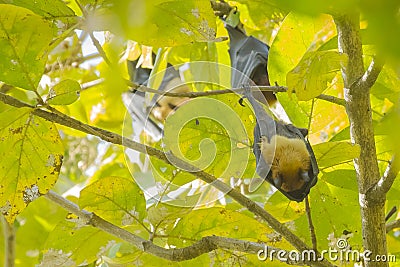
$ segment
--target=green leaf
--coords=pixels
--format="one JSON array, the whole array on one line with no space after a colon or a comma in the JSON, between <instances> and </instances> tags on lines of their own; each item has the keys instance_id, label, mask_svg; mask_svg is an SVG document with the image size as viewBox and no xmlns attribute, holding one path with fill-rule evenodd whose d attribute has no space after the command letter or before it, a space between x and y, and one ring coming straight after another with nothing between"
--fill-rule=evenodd
<instances>
[{"instance_id":1,"label":"green leaf","mask_svg":"<svg viewBox=\"0 0 400 267\"><path fill-rule=\"evenodd\" d=\"M321 94L327 87L327 83L332 81L336 74L345 63L347 58L345 54L340 54L335 51L318 51L314 52L307 52L300 61L295 68L288 73L286 78L289 94L294 90L298 99L304 101L309 100Z\"/></svg>"},{"instance_id":2,"label":"green leaf","mask_svg":"<svg viewBox=\"0 0 400 267\"><path fill-rule=\"evenodd\" d=\"M327 142L318 144L313 146L313 150L319 166L321 168L325 168L337 165L346 161L350 161L359 156L360 152L360 148L358 145L354 145L349 142L342 141L344 142Z\"/></svg>"},{"instance_id":3,"label":"green leaf","mask_svg":"<svg viewBox=\"0 0 400 267\"><path fill-rule=\"evenodd\" d=\"M260 26L262 25L261 29L268 28L265 30L271 31L273 27L278 21L282 19L287 12L282 9L279 5L273 4L269 1L259 1L243 0L239 2L245 4L248 8L249 12L249 16L253 19L255 24ZM241 14L242 22L246 25L248 19ZM268 31L267 36L269 36Z\"/></svg>"},{"instance_id":4,"label":"green leaf","mask_svg":"<svg viewBox=\"0 0 400 267\"><path fill-rule=\"evenodd\" d=\"M282 105L285 111L289 117L292 123L298 127L307 128L308 128L309 123L310 119L310 115L312 107L312 102L310 101L306 102L302 101L297 101L297 97L294 93L290 96L287 94L278 94L277 96L279 101Z\"/></svg>"},{"instance_id":5,"label":"green leaf","mask_svg":"<svg viewBox=\"0 0 400 267\"><path fill-rule=\"evenodd\" d=\"M56 182L61 167L64 150L57 129L54 124L47 121L32 114L32 109L28 108L10 108L0 114L0 188L0 210L6 217L9 222L13 222L15 218L28 204L39 196L48 192Z\"/></svg>"},{"instance_id":6,"label":"green leaf","mask_svg":"<svg viewBox=\"0 0 400 267\"><path fill-rule=\"evenodd\" d=\"M49 94L47 101L47 103L55 105L68 105L73 103L80 98L79 97L79 96L81 88L80 84L76 81L74 80L68 79L60 82L50 89Z\"/></svg>"},{"instance_id":7,"label":"green leaf","mask_svg":"<svg viewBox=\"0 0 400 267\"><path fill-rule=\"evenodd\" d=\"M104 219L118 225L127 225L141 223L146 214L146 204L142 190L131 180L119 177L108 177L100 179L84 188L81 192L79 202L80 207L94 212Z\"/></svg>"},{"instance_id":8,"label":"green leaf","mask_svg":"<svg viewBox=\"0 0 400 267\"><path fill-rule=\"evenodd\" d=\"M112 237L103 231L90 226L79 227L75 222L61 221L49 235L44 247L45 251L43 254L42 261L40 266L78 266L91 263L99 258L99 256L103 255L110 246L116 242L114 241L108 241L112 239Z\"/></svg>"},{"instance_id":9,"label":"green leaf","mask_svg":"<svg viewBox=\"0 0 400 267\"><path fill-rule=\"evenodd\" d=\"M305 210L304 204L293 201L288 200L281 192L277 191L268 199L264 207L265 211L266 210L282 223L296 219L304 214Z\"/></svg>"},{"instance_id":10,"label":"green leaf","mask_svg":"<svg viewBox=\"0 0 400 267\"><path fill-rule=\"evenodd\" d=\"M309 16L299 14L291 12L287 15L279 29L278 33L271 46L268 59L268 71L271 84L277 83L280 85L287 85L286 77L289 72L298 64L307 51L317 51L323 44L336 35L335 26L331 17L327 15ZM299 102L296 95L278 94L278 98L292 122L299 127L307 127L308 125L312 104L311 103Z\"/></svg>"},{"instance_id":11,"label":"green leaf","mask_svg":"<svg viewBox=\"0 0 400 267\"><path fill-rule=\"evenodd\" d=\"M182 246L186 243L184 239L191 239L198 240L205 236L212 235L224 236L232 238L237 238L256 241L269 241L269 235L273 235L274 231L266 225L241 213L221 208L209 208L205 209L194 210L189 214L185 216L178 222L176 226L168 235L177 237L169 237L170 242L178 246Z\"/></svg>"},{"instance_id":12,"label":"green leaf","mask_svg":"<svg viewBox=\"0 0 400 267\"><path fill-rule=\"evenodd\" d=\"M158 203L152 206L148 210L148 219L151 224L157 228L156 231L166 232L170 232L173 228L176 222L180 219L185 218L189 214L193 207L189 207L169 205L168 203Z\"/></svg>"},{"instance_id":13,"label":"green leaf","mask_svg":"<svg viewBox=\"0 0 400 267\"><path fill-rule=\"evenodd\" d=\"M53 31L49 23L42 18L31 11L20 7L9 5L0 4L0 80L8 84L28 90L36 90L37 87L43 73L47 56L47 48L53 36Z\"/></svg>"},{"instance_id":14,"label":"green leaf","mask_svg":"<svg viewBox=\"0 0 400 267\"><path fill-rule=\"evenodd\" d=\"M315 51L324 43L336 35L335 25L334 24L331 16L325 15L314 16L314 17L294 13L290 13L284 20L274 41L271 46L268 62L268 71L271 83L277 82L280 86L286 84L286 75L291 70L299 63L303 56L308 51Z\"/></svg>"},{"instance_id":15,"label":"green leaf","mask_svg":"<svg viewBox=\"0 0 400 267\"><path fill-rule=\"evenodd\" d=\"M49 234L60 221L65 220L65 218L69 213L59 205L44 197L40 197L29 205L18 217L18 221L23 222L24 223L18 225L16 239L16 251L17 253L16 258L25 266L35 266L38 262L40 253L39 248L42 248Z\"/></svg>"},{"instance_id":16,"label":"green leaf","mask_svg":"<svg viewBox=\"0 0 400 267\"><path fill-rule=\"evenodd\" d=\"M377 80L374 84L371 89L371 94L381 100L388 99L393 103L395 103L398 101L400 93L400 81L398 78L398 74L389 66L385 65L379 75Z\"/></svg>"},{"instance_id":17,"label":"green leaf","mask_svg":"<svg viewBox=\"0 0 400 267\"><path fill-rule=\"evenodd\" d=\"M358 192L341 188L328 184L324 180L319 180L317 184L311 190L309 195L311 211L317 239L318 249L321 250L329 248L329 243L328 238L330 234L334 233L336 237L340 237L344 231L352 232L354 236L349 240L350 244L356 247L360 244L361 240L360 210L358 200ZM301 239L310 240L309 225L306 214L295 221L294 231Z\"/></svg>"},{"instance_id":18,"label":"green leaf","mask_svg":"<svg viewBox=\"0 0 400 267\"><path fill-rule=\"evenodd\" d=\"M216 20L209 2L192 0L182 1L144 1L132 8L132 1L125 0L123 1L115 1L112 9L113 14L107 14L109 10L105 6L104 11L97 20L103 22L102 28L112 28L119 33L122 30L126 37L142 44L158 47L174 46L183 44L187 44L196 41L205 42L215 40L216 30ZM110 20L104 23L104 19Z\"/></svg>"},{"instance_id":19,"label":"green leaf","mask_svg":"<svg viewBox=\"0 0 400 267\"><path fill-rule=\"evenodd\" d=\"M335 135L329 140L330 142L335 141L339 141L350 140L350 128L349 126L343 129Z\"/></svg>"},{"instance_id":20,"label":"green leaf","mask_svg":"<svg viewBox=\"0 0 400 267\"><path fill-rule=\"evenodd\" d=\"M166 151L171 151L174 155L183 159L195 166L212 174L217 177L230 178L231 176L238 177L253 177L250 170L246 173L248 166L254 164L254 159L251 154L251 146L249 138L252 134L254 123L254 117L250 109L241 107L238 103L239 97L232 95L227 95L222 97L208 98L200 98L194 99L181 106L174 114L168 117L165 125L163 143L164 141Z\"/></svg>"},{"instance_id":21,"label":"green leaf","mask_svg":"<svg viewBox=\"0 0 400 267\"><path fill-rule=\"evenodd\" d=\"M70 24L76 22L76 18L75 14L63 1L59 0L37 0L33 1L29 0L15 0L11 1L7 0L0 0L0 3L10 4L22 7L29 9L35 13L49 20L59 20L65 23Z\"/></svg>"},{"instance_id":22,"label":"green leaf","mask_svg":"<svg viewBox=\"0 0 400 267\"><path fill-rule=\"evenodd\" d=\"M355 170L339 169L340 170L336 170L328 172L323 172L321 179L332 185L337 186L335 187L351 190L357 192L358 192L358 190L357 179Z\"/></svg>"}]
</instances>

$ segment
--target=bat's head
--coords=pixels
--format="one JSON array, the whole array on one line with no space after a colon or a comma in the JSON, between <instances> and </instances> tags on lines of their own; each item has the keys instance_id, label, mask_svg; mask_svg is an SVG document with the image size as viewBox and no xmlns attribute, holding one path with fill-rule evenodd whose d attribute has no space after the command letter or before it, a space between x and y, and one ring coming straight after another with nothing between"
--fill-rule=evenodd
<instances>
[{"instance_id":1,"label":"bat's head","mask_svg":"<svg viewBox=\"0 0 400 267\"><path fill-rule=\"evenodd\" d=\"M276 135L271 138L270 142L264 137L262 137L260 147L264 160L271 165L272 178L276 187L280 188L285 191L289 192L301 189L310 179L308 172L310 168L310 156L306 146L303 140L294 138L289 138L282 136Z\"/></svg>"},{"instance_id":2,"label":"bat's head","mask_svg":"<svg viewBox=\"0 0 400 267\"><path fill-rule=\"evenodd\" d=\"M190 99L186 97L178 97L160 96L157 100L157 102L155 106L152 110L152 114L153 114L155 118L162 122L171 114L181 105L188 100ZM174 86L173 88L169 90L169 92L174 93L181 93L190 92L190 88L186 85L185 84L181 85L179 84L180 80L178 81L177 82L178 78L175 78L167 84L167 88Z\"/></svg>"}]
</instances>

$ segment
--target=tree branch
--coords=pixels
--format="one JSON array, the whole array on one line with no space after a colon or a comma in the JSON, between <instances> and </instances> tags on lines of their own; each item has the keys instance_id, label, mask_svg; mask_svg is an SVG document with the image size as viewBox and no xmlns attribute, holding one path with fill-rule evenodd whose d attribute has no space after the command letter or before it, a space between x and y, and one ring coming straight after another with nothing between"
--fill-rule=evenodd
<instances>
[{"instance_id":1,"label":"tree branch","mask_svg":"<svg viewBox=\"0 0 400 267\"><path fill-rule=\"evenodd\" d=\"M375 186L371 189L371 195L372 193L374 198L384 198L386 194L390 189L396 177L400 170L400 160L398 156L394 155L390 161L383 175Z\"/></svg>"},{"instance_id":2,"label":"tree branch","mask_svg":"<svg viewBox=\"0 0 400 267\"><path fill-rule=\"evenodd\" d=\"M376 81L379 75L382 70L384 65L384 61L379 58L378 56L374 57L365 73L364 74L358 82L359 84L358 86L361 88L366 88L368 89L372 87Z\"/></svg>"},{"instance_id":3,"label":"tree branch","mask_svg":"<svg viewBox=\"0 0 400 267\"><path fill-rule=\"evenodd\" d=\"M348 64L342 67L342 74L345 89L344 92L346 103L346 109L350 124L350 135L352 143L360 146L360 155L354 159L354 166L357 176L362 225L363 249L372 251L372 257L379 255L387 255L386 237L385 228L385 214L384 210L385 198L377 198L370 194L370 189L376 185L380 176L377 158L372 121L372 112L370 97L370 87L367 83L374 81L379 69L375 62L366 73L365 82L357 82L364 74L363 56L360 29L360 14L356 12L333 17L338 33L338 48L340 53L348 54ZM374 266L387 266L386 262L368 262L364 262L366 267Z\"/></svg>"},{"instance_id":4,"label":"tree branch","mask_svg":"<svg viewBox=\"0 0 400 267\"><path fill-rule=\"evenodd\" d=\"M387 224L386 227L386 233L387 233L397 228L400 228L400 219L393 221Z\"/></svg>"},{"instance_id":5,"label":"tree branch","mask_svg":"<svg viewBox=\"0 0 400 267\"><path fill-rule=\"evenodd\" d=\"M290 231L287 227L282 224L268 212L235 189L232 188L214 177L214 176L195 167L169 153L168 157L161 151L152 147L139 143L112 132L85 124L75 119L61 113L57 114L40 109L34 109L32 113L49 121L81 131L85 133L95 135L103 140L114 144L121 145L157 158L169 164L175 165L182 169L187 170L200 179L208 183L229 196L240 204L245 207L251 212L265 220L274 230L280 234L299 251L307 250L311 250L301 239ZM10 96L0 93L0 100L6 104L19 108L24 107L32 107ZM325 260L314 264L317 266L333 266Z\"/></svg>"},{"instance_id":6,"label":"tree branch","mask_svg":"<svg viewBox=\"0 0 400 267\"><path fill-rule=\"evenodd\" d=\"M109 222L101 218L94 213L81 209L74 203L64 198L52 191L49 191L45 196L49 199L85 221L87 225L90 225L119 238L135 246L139 249L147 253L172 261L182 261L192 259L204 254L212 251L218 248L223 249L227 249L231 251L237 251L245 253L258 254L260 250L267 251L267 253L273 251L281 251L278 248L267 246L265 244L217 236L206 236L188 247L172 249L167 249L156 245L152 242L144 239ZM311 264L313 263L308 260L303 262L291 260L285 263L298 265ZM272 260L278 260L275 253L271 254ZM289 251L285 251L286 255L288 255Z\"/></svg>"}]
</instances>

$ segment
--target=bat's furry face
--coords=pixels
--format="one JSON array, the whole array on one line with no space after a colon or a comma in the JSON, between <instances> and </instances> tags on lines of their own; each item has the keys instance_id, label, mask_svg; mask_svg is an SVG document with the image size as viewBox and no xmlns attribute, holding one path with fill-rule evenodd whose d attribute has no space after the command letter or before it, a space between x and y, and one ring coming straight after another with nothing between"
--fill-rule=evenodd
<instances>
[{"instance_id":1,"label":"bat's furry face","mask_svg":"<svg viewBox=\"0 0 400 267\"><path fill-rule=\"evenodd\" d=\"M276 135L271 138L271 142L268 142L267 138L263 136L261 139L260 149L264 159L271 167L272 177L276 186L287 192L295 191L302 188L306 181L308 183L309 178L307 173L310 167L310 156L305 144L301 139L287 138L283 136Z\"/></svg>"},{"instance_id":2,"label":"bat's furry face","mask_svg":"<svg viewBox=\"0 0 400 267\"><path fill-rule=\"evenodd\" d=\"M186 101L190 99L186 97L179 98L181 97L179 97L178 97L161 96L157 101L157 105L153 108L152 112L155 118L163 122L168 116L171 113L178 107L184 103ZM186 85L182 85L179 79L175 78L167 84L166 88L174 88L168 91L174 93L181 93L190 92L190 88Z\"/></svg>"}]
</instances>

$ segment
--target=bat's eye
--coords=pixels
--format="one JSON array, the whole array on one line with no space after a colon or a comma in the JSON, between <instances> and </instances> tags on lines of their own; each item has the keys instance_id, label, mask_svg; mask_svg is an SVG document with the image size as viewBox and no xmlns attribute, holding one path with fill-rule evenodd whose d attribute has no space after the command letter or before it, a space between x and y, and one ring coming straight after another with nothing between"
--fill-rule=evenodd
<instances>
[{"instance_id":1,"label":"bat's eye","mask_svg":"<svg viewBox=\"0 0 400 267\"><path fill-rule=\"evenodd\" d=\"M277 188L281 188L283 179L282 178L282 177L279 173L275 179L274 178L274 183Z\"/></svg>"},{"instance_id":2,"label":"bat's eye","mask_svg":"<svg viewBox=\"0 0 400 267\"><path fill-rule=\"evenodd\" d=\"M310 178L307 171L301 171L300 175L302 179L306 182L309 182L310 180Z\"/></svg>"},{"instance_id":3,"label":"bat's eye","mask_svg":"<svg viewBox=\"0 0 400 267\"><path fill-rule=\"evenodd\" d=\"M173 110L177 108L177 106L170 103L168 103L169 108Z\"/></svg>"}]
</instances>

